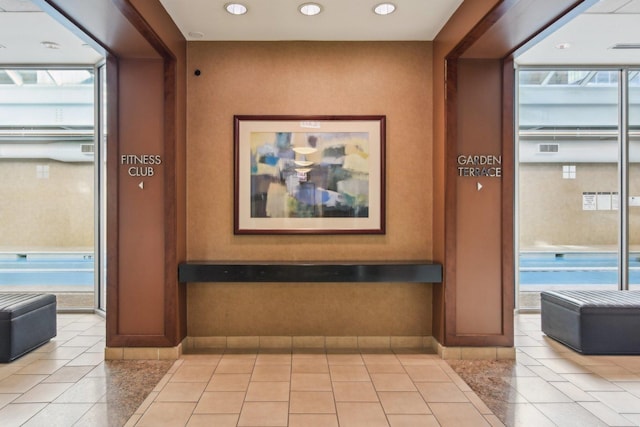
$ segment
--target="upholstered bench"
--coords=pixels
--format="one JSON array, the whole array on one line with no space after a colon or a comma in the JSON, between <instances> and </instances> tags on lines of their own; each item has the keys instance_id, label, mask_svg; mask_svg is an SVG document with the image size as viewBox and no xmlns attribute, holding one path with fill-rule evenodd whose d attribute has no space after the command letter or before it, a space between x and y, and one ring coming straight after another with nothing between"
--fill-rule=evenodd
<instances>
[{"instance_id":1,"label":"upholstered bench","mask_svg":"<svg viewBox=\"0 0 640 427\"><path fill-rule=\"evenodd\" d=\"M564 291L545 291L541 293L541 321L542 331L548 336L584 354L640 354L640 291L598 290L568 290Z\"/></svg>"},{"instance_id":2,"label":"upholstered bench","mask_svg":"<svg viewBox=\"0 0 640 427\"><path fill-rule=\"evenodd\" d=\"M21 356L47 342L56 335L56 295L48 294L0 293L0 362L9 362Z\"/></svg>"}]
</instances>

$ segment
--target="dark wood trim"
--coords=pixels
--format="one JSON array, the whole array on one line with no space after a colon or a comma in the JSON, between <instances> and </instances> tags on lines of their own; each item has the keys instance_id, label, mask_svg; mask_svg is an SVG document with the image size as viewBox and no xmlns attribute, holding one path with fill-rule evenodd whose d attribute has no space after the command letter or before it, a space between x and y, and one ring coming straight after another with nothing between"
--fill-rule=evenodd
<instances>
[{"instance_id":1,"label":"dark wood trim","mask_svg":"<svg viewBox=\"0 0 640 427\"><path fill-rule=\"evenodd\" d=\"M445 280L444 295L444 329L445 333L443 345L449 345L456 337L457 306L456 302L457 282L457 257L456 253L457 239L457 183L456 164L458 135L457 126L457 115L458 104L457 100L458 84L458 60L446 58L445 63L445 139L445 162L446 166L445 179L445 268L444 276Z\"/></svg>"},{"instance_id":2,"label":"dark wood trim","mask_svg":"<svg viewBox=\"0 0 640 427\"><path fill-rule=\"evenodd\" d=\"M130 0L111 0L121 12L134 27L161 56L164 60L176 60L176 56L173 53L150 25L132 4Z\"/></svg>"},{"instance_id":3,"label":"dark wood trim","mask_svg":"<svg viewBox=\"0 0 640 427\"><path fill-rule=\"evenodd\" d=\"M119 170L117 166L119 162L119 130L118 116L119 94L118 89L119 85L118 62L116 57L109 55L106 60L107 86L107 163L107 202L106 211L107 233L107 285L106 330L107 346L113 346L112 339L117 336L119 328L118 324L119 314L119 261L118 257L119 249Z\"/></svg>"},{"instance_id":4,"label":"dark wood trim","mask_svg":"<svg viewBox=\"0 0 640 427\"><path fill-rule=\"evenodd\" d=\"M497 3L469 32L451 51L447 56L447 59L455 59L459 58L474 44L493 26L505 15L512 6L520 0L504 0Z\"/></svg>"},{"instance_id":5,"label":"dark wood trim","mask_svg":"<svg viewBox=\"0 0 640 427\"><path fill-rule=\"evenodd\" d=\"M445 250L444 323L445 332L443 345L448 346L513 346L513 322L515 266L514 253L514 230L515 162L513 145L515 128L514 103L515 85L512 52L524 46L546 33L553 27L594 3L594 0L575 1L546 22L540 22L537 30L527 38L516 45L510 47L508 52L496 50L493 59L502 59L502 146L503 166L501 211L502 215L502 333L494 335L462 335L457 333L456 322L456 270L457 266L456 253L457 235L456 224L457 216L456 161L455 157L458 143L457 125L458 121L457 78L457 61L495 25L502 19L508 19L507 14L511 8L520 2L533 2L533 0L506 0L496 4L445 57L445 149L446 153L445 202ZM554 4L548 4L549 9L553 10Z\"/></svg>"},{"instance_id":6,"label":"dark wood trim","mask_svg":"<svg viewBox=\"0 0 640 427\"><path fill-rule=\"evenodd\" d=\"M127 335L121 334L111 337L107 346L110 347L172 347L177 345L180 343L175 343L165 335Z\"/></svg>"},{"instance_id":7,"label":"dark wood trim","mask_svg":"<svg viewBox=\"0 0 640 427\"><path fill-rule=\"evenodd\" d=\"M235 115L233 119L234 141L234 235L272 235L276 234L303 235L332 234L336 235L355 234L386 234L386 179L385 175L386 154L385 150L386 144L386 116L381 115L262 115ZM309 228L275 229L252 229L240 228L240 208L239 204L240 182L240 148L240 127L242 121L314 121L318 122L345 121L365 121L378 122L380 135L380 172L380 223L376 229L317 229Z\"/></svg>"},{"instance_id":8,"label":"dark wood trim","mask_svg":"<svg viewBox=\"0 0 640 427\"><path fill-rule=\"evenodd\" d=\"M514 323L515 267L514 253L515 197L515 150L514 146L516 125L515 104L515 96L516 86L514 64L513 57L503 59L502 78L502 167L502 260L503 334L507 340L507 346L513 346Z\"/></svg>"},{"instance_id":9,"label":"dark wood trim","mask_svg":"<svg viewBox=\"0 0 640 427\"><path fill-rule=\"evenodd\" d=\"M165 266L164 270L165 294L165 335L170 342L176 345L180 339L178 316L178 281L175 274L177 263L177 235L178 231L177 218L176 150L177 136L176 122L177 118L177 78L176 73L177 65L175 59L164 59L164 87L165 93L164 104L164 159L165 163L164 176L164 187L165 237L164 241L165 251Z\"/></svg>"}]
</instances>

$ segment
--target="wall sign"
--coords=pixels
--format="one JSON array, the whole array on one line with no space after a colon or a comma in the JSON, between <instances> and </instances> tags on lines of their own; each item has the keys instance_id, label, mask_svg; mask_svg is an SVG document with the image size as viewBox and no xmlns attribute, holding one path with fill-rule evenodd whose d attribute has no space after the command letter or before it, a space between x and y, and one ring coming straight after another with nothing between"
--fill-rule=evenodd
<instances>
[{"instance_id":1,"label":"wall sign","mask_svg":"<svg viewBox=\"0 0 640 427\"><path fill-rule=\"evenodd\" d=\"M502 167L501 169L502 156L488 155L459 155L457 158L457 162L458 176L465 177L489 177L500 178L502 175Z\"/></svg>"},{"instance_id":2,"label":"wall sign","mask_svg":"<svg viewBox=\"0 0 640 427\"><path fill-rule=\"evenodd\" d=\"M121 157L121 165L127 166L127 172L129 176L138 178L151 177L155 176L155 167L163 163L160 155L152 154L143 154L139 155L129 154L123 154ZM138 185L139 189L144 189L144 181L140 181Z\"/></svg>"},{"instance_id":3,"label":"wall sign","mask_svg":"<svg viewBox=\"0 0 640 427\"><path fill-rule=\"evenodd\" d=\"M161 165L162 160L160 155L148 154L137 155L129 154L123 154L121 157L121 165L129 166L127 170L129 176L134 177L149 177L154 176L155 172L154 166Z\"/></svg>"}]
</instances>

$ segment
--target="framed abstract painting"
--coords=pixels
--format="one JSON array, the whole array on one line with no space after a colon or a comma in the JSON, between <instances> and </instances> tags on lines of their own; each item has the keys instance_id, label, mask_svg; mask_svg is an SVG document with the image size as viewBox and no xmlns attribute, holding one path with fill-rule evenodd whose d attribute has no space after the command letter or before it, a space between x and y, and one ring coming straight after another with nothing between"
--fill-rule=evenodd
<instances>
[{"instance_id":1,"label":"framed abstract painting","mask_svg":"<svg viewBox=\"0 0 640 427\"><path fill-rule=\"evenodd\" d=\"M385 144L386 116L234 116L235 180L234 233L239 234L385 234Z\"/></svg>"}]
</instances>

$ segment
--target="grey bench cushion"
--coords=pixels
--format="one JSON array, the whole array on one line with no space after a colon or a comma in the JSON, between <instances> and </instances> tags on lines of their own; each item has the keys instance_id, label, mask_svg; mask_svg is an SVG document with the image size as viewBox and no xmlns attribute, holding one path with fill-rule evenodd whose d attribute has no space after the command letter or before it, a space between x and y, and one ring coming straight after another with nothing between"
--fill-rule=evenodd
<instances>
[{"instance_id":1,"label":"grey bench cushion","mask_svg":"<svg viewBox=\"0 0 640 427\"><path fill-rule=\"evenodd\" d=\"M547 335L582 353L589 354L640 354L640 291L597 290L589 291L584 290L574 291L546 291L541 293L541 313L542 331Z\"/></svg>"},{"instance_id":2,"label":"grey bench cushion","mask_svg":"<svg viewBox=\"0 0 640 427\"><path fill-rule=\"evenodd\" d=\"M56 296L51 294L0 293L0 362L7 362L13 360L38 347L56 336Z\"/></svg>"}]
</instances>

